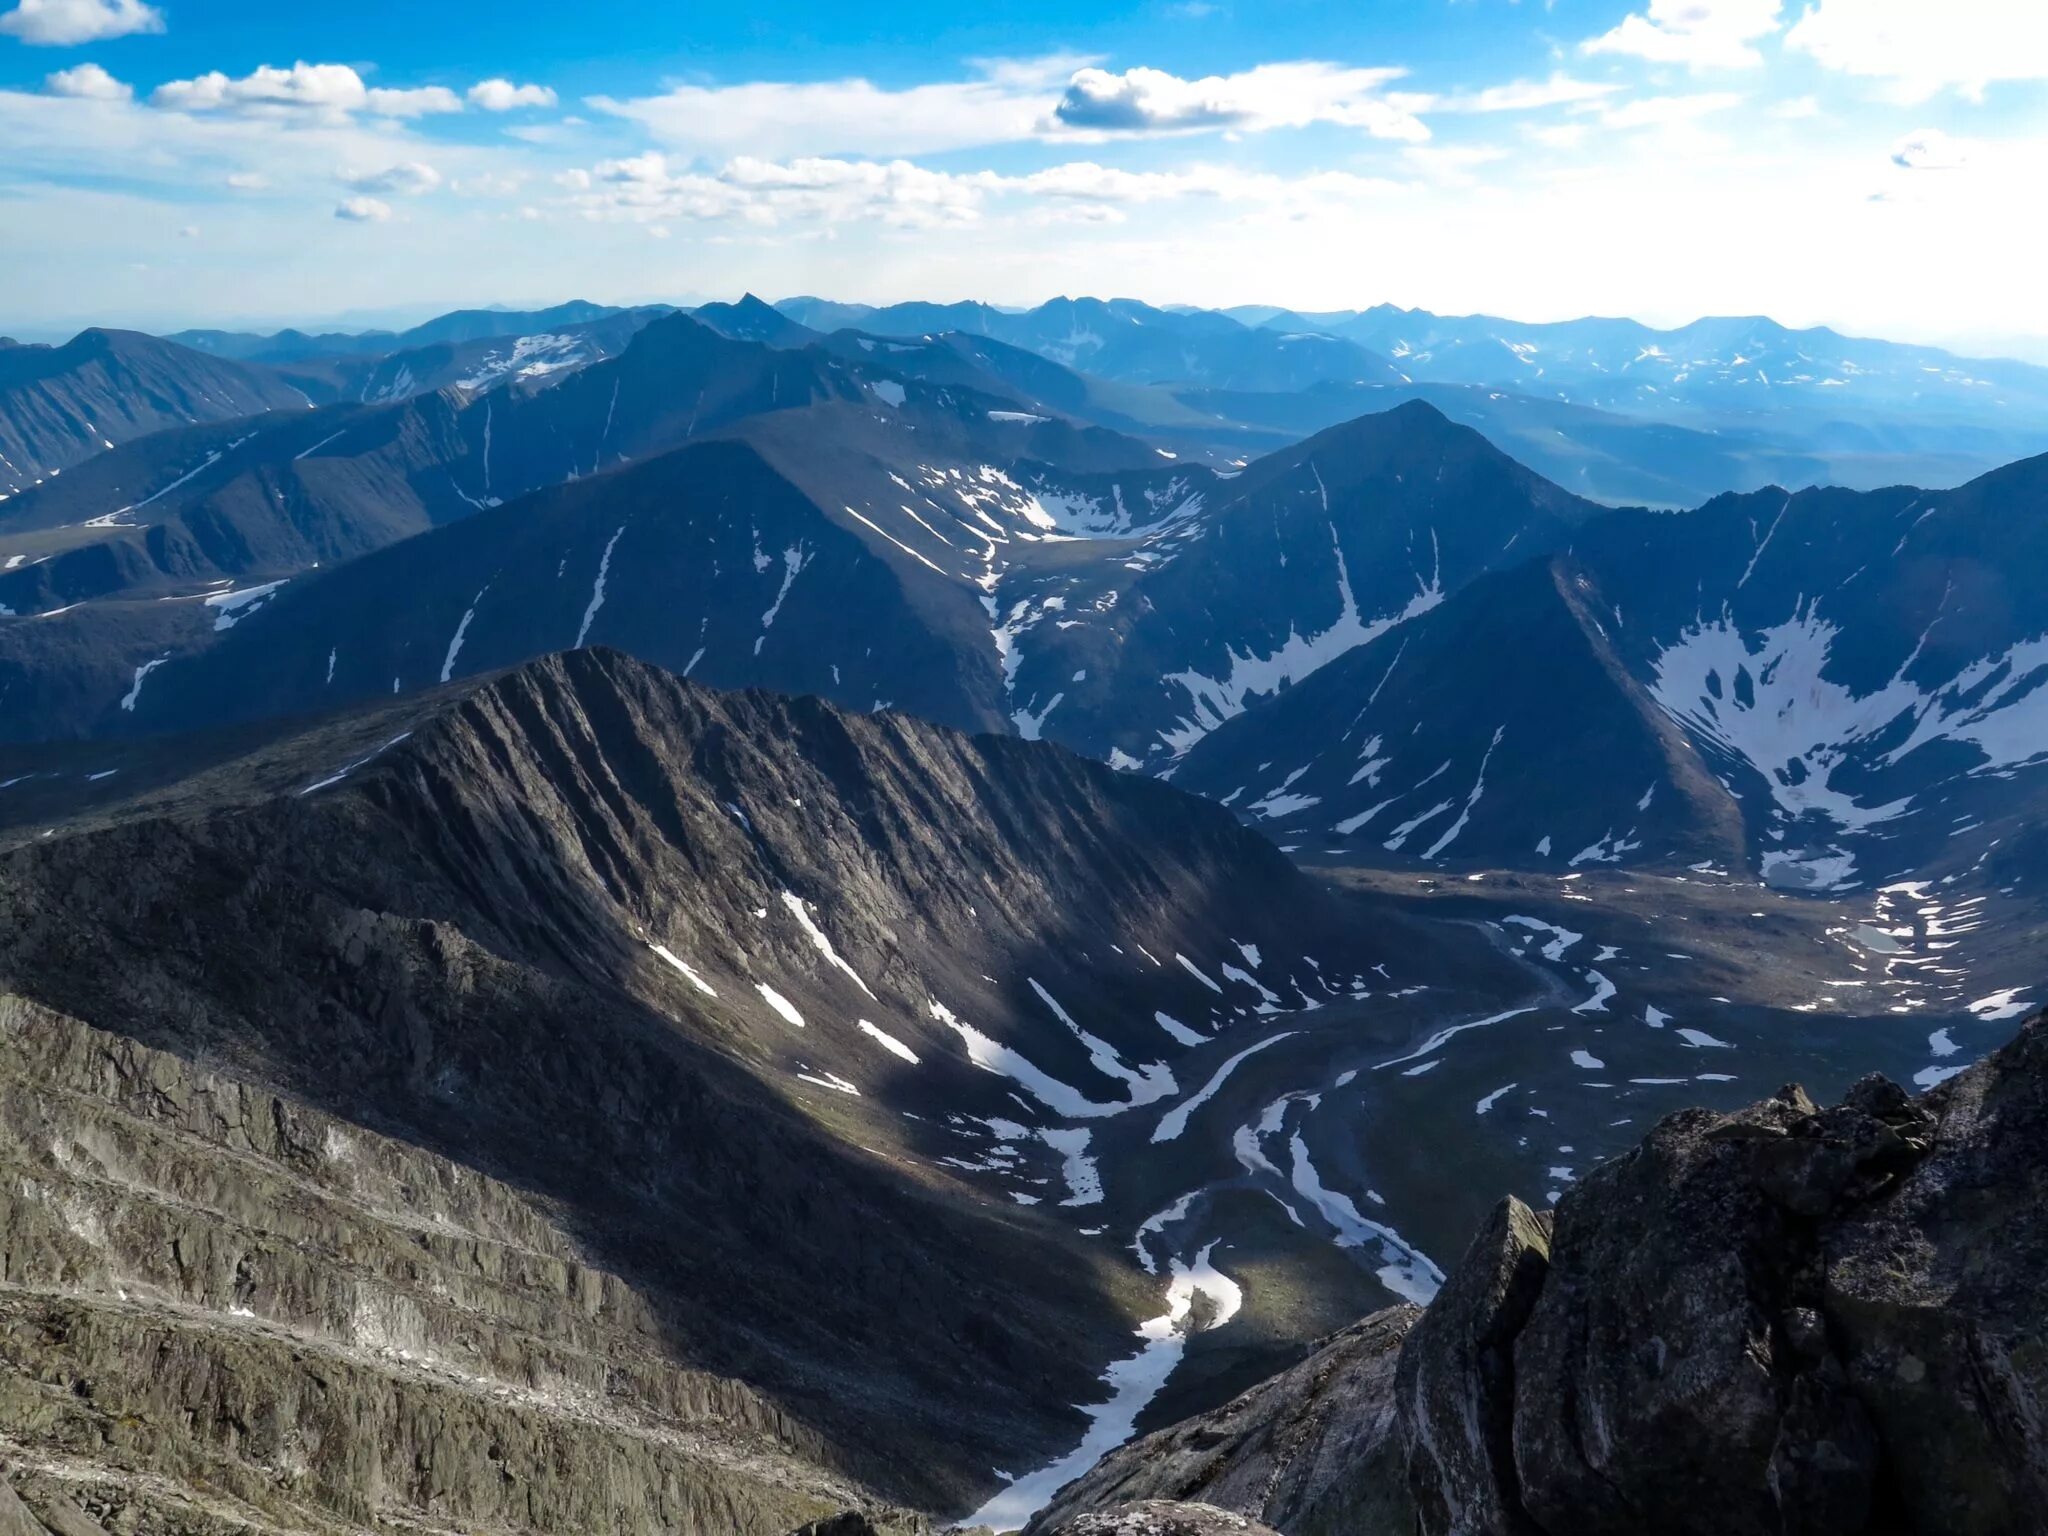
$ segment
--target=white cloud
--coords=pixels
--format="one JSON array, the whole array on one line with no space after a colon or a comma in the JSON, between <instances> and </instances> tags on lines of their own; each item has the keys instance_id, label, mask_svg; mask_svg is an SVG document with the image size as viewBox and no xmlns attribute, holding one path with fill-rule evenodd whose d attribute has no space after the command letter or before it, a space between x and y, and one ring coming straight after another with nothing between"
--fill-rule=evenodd
<instances>
[{"instance_id":1,"label":"white cloud","mask_svg":"<svg viewBox=\"0 0 2048 1536\"><path fill-rule=\"evenodd\" d=\"M517 84L502 78L493 78L472 86L466 95L469 102L485 111L503 112L521 108L551 108L557 105L557 93L551 88L535 84Z\"/></svg>"},{"instance_id":2,"label":"white cloud","mask_svg":"<svg viewBox=\"0 0 2048 1536\"><path fill-rule=\"evenodd\" d=\"M357 112L400 118L461 111L461 99L445 87L390 89L368 87L355 69L343 64L309 64L301 60L288 69L265 65L238 80L216 70L192 79L167 82L151 94L152 105L182 112L218 112L288 120L299 119L337 121Z\"/></svg>"},{"instance_id":3,"label":"white cloud","mask_svg":"<svg viewBox=\"0 0 2048 1536\"><path fill-rule=\"evenodd\" d=\"M793 156L819 153L905 155L936 152L1028 139L1053 103L1058 86L1043 80L1044 70L1026 61L981 61L980 78L886 90L860 78L803 83L757 82L726 86L681 85L657 96L621 100L605 96L590 97L591 107L638 123L663 146L700 153Z\"/></svg>"},{"instance_id":4,"label":"white cloud","mask_svg":"<svg viewBox=\"0 0 2048 1536\"><path fill-rule=\"evenodd\" d=\"M1374 137L1410 141L1426 140L1430 133L1406 101L1387 97L1383 89L1403 74L1399 69L1347 68L1313 61L1261 65L1238 74L1189 80L1152 68L1132 68L1115 74L1095 67L1077 71L1054 109L1051 127L1091 135L1179 133L1208 130L1262 131L1323 123L1361 129Z\"/></svg>"},{"instance_id":5,"label":"white cloud","mask_svg":"<svg viewBox=\"0 0 2048 1536\"><path fill-rule=\"evenodd\" d=\"M1960 169L1970 161L1970 148L1966 143L1939 130L1930 128L1918 130L1903 137L1894 145L1890 156L1892 163L1903 169L1919 171L1928 170L1940 171Z\"/></svg>"},{"instance_id":6,"label":"white cloud","mask_svg":"<svg viewBox=\"0 0 2048 1536\"><path fill-rule=\"evenodd\" d=\"M225 179L228 187L242 191L255 191L267 189L270 184L268 177L259 172L235 172L227 175Z\"/></svg>"},{"instance_id":7,"label":"white cloud","mask_svg":"<svg viewBox=\"0 0 2048 1536\"><path fill-rule=\"evenodd\" d=\"M53 94L67 97L108 101L126 101L133 97L132 87L116 79L98 64L88 62L52 73L46 77L45 86Z\"/></svg>"},{"instance_id":8,"label":"white cloud","mask_svg":"<svg viewBox=\"0 0 2048 1536\"><path fill-rule=\"evenodd\" d=\"M344 170L338 177L347 186L359 192L420 196L441 186L442 176L432 166L418 161L405 161L374 171Z\"/></svg>"},{"instance_id":9,"label":"white cloud","mask_svg":"<svg viewBox=\"0 0 2048 1536\"><path fill-rule=\"evenodd\" d=\"M345 200L334 209L334 216L338 219L353 222L385 222L393 216L390 205L378 199L366 196L357 196Z\"/></svg>"},{"instance_id":10,"label":"white cloud","mask_svg":"<svg viewBox=\"0 0 2048 1536\"><path fill-rule=\"evenodd\" d=\"M1856 76L1886 81L1899 98L1917 102L1951 86L1974 98L1992 83L2048 80L2048 8L2034 0L1835 0L1814 0L1786 36L1787 47L1805 52L1826 68Z\"/></svg>"},{"instance_id":11,"label":"white cloud","mask_svg":"<svg viewBox=\"0 0 2048 1536\"><path fill-rule=\"evenodd\" d=\"M1115 221L1121 207L1200 199L1240 204L1271 212L1350 203L1399 189L1397 183L1341 171L1287 177L1224 166L1196 165L1170 171L1135 171L1083 161L1066 163L1015 176L985 171L944 172L905 161L875 162L816 156L780 162L740 156L712 172L673 168L661 153L646 153L563 173L557 179L573 209L592 220L644 223L656 220L733 221L765 228L808 222L843 225L860 219L907 228L967 227L996 208L1027 204L1026 219Z\"/></svg>"},{"instance_id":12,"label":"white cloud","mask_svg":"<svg viewBox=\"0 0 2048 1536\"><path fill-rule=\"evenodd\" d=\"M1654 63L1683 65L1694 68L1755 66L1763 62L1754 42L1778 30L1782 0L1650 0L1645 12L1628 14L1613 30L1581 43L1581 51L1588 54L1614 54L1637 57Z\"/></svg>"},{"instance_id":13,"label":"white cloud","mask_svg":"<svg viewBox=\"0 0 2048 1536\"><path fill-rule=\"evenodd\" d=\"M1580 80L1561 72L1555 72L1546 80L1519 80L1477 91L1445 97L1435 104L1440 110L1479 113L1532 111L1560 105L1573 105L1598 100L1622 90L1621 85Z\"/></svg>"},{"instance_id":14,"label":"white cloud","mask_svg":"<svg viewBox=\"0 0 2048 1536\"><path fill-rule=\"evenodd\" d=\"M1268 64L1234 75L1191 80L1142 67L1111 74L1072 54L1041 59L972 61L977 78L890 90L858 78L804 83L756 82L725 86L679 85L658 96L622 100L600 95L589 100L597 110L641 124L664 148L714 156L749 154L775 158L829 155L906 156L1041 139L1089 139L1208 130L1256 131L1321 123L1359 128L1376 137L1413 142L1430 137L1417 114L1427 99L1384 92L1402 72L1391 69L1351 69L1313 61Z\"/></svg>"},{"instance_id":15,"label":"white cloud","mask_svg":"<svg viewBox=\"0 0 2048 1536\"><path fill-rule=\"evenodd\" d=\"M68 46L140 33L160 33L165 29L161 12L139 0L21 0L15 9L0 15L0 32L32 45Z\"/></svg>"}]
</instances>

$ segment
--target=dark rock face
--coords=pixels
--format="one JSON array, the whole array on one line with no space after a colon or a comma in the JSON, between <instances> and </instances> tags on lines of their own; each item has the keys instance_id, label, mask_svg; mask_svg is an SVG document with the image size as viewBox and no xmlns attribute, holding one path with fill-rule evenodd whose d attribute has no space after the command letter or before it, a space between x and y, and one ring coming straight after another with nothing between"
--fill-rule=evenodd
<instances>
[{"instance_id":1,"label":"dark rock face","mask_svg":"<svg viewBox=\"0 0 2048 1536\"><path fill-rule=\"evenodd\" d=\"M1990 1534L2040 1529L2048 1502L2048 1233L2048 1024L2038 1017L2013 1045L1986 1064L1938 1088L1927 1102L1938 1118L1931 1151L1878 1200L1858 1205L1821 1235L1826 1278L1822 1307L1837 1357L1883 1448L1881 1497L1910 1530Z\"/></svg>"},{"instance_id":2,"label":"dark rock face","mask_svg":"<svg viewBox=\"0 0 2048 1536\"><path fill-rule=\"evenodd\" d=\"M1249 1517L1205 1504L1151 1500L1083 1514L1047 1530L1047 1536L1278 1536L1274 1529Z\"/></svg>"},{"instance_id":3,"label":"dark rock face","mask_svg":"<svg viewBox=\"0 0 2048 1536\"><path fill-rule=\"evenodd\" d=\"M1032 1533L1098 1529L1076 1523L1137 1501L1188 1499L1261 1520L1294 1536L1401 1536L1411 1527L1400 1485L1392 1381L1403 1340L1422 1312L1401 1305L1373 1315L1335 1335L1301 1364L1267 1380L1214 1411L1154 1433L1117 1451L1068 1488L1030 1527Z\"/></svg>"},{"instance_id":4,"label":"dark rock face","mask_svg":"<svg viewBox=\"0 0 2048 1536\"><path fill-rule=\"evenodd\" d=\"M1523 1534L1534 1529L1519 1510L1512 1474L1515 1340L1543 1288L1552 1226L1549 1217L1510 1197L1498 1206L1433 1304L1422 1316L1401 1354L1395 1390L1408 1448L1410 1488L1423 1522L1433 1530Z\"/></svg>"},{"instance_id":5,"label":"dark rock face","mask_svg":"<svg viewBox=\"0 0 2048 1536\"><path fill-rule=\"evenodd\" d=\"M1474 1463L1449 1457L1407 1400L1402 1409L1419 1471L1502 1491L1503 1505L1478 1522L1423 1511L1426 1530L1624 1533L2004 1533L2035 1529L2048 1487L2039 1409L2048 1369L2040 1342L2048 1301L2041 1223L2048 1201L2041 1165L2048 1128L2048 1026L2038 1017L2010 1047L1918 1101L1877 1076L1858 1082L1836 1108L1818 1108L1795 1086L1732 1116L1693 1111L1667 1118L1634 1153L1600 1168L1561 1202L1541 1288L1513 1346L1512 1466L1496 1445ZM1410 1347L1419 1363L1439 1326L1483 1324L1500 1253L1483 1242L1444 1294L1458 1310L1431 1316ZM1465 1373L1467 1409L1483 1421L1499 1378L1477 1363Z\"/></svg>"}]
</instances>

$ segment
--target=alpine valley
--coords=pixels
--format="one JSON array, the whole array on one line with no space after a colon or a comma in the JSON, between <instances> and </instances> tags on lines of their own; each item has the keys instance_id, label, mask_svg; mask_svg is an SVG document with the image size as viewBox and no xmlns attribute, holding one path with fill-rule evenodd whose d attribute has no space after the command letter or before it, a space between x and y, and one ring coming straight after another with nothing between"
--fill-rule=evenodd
<instances>
[{"instance_id":1,"label":"alpine valley","mask_svg":"<svg viewBox=\"0 0 2048 1536\"><path fill-rule=\"evenodd\" d=\"M2034 1532L2047 1501L2047 1019L2048 625L2048 370L1743 318L1680 327L1058 299L1031 309L747 297L728 304L458 311L401 332L118 332L0 353L0 1533L481 1533L1280 1532L1287 1536L1920 1536Z\"/></svg>"}]
</instances>

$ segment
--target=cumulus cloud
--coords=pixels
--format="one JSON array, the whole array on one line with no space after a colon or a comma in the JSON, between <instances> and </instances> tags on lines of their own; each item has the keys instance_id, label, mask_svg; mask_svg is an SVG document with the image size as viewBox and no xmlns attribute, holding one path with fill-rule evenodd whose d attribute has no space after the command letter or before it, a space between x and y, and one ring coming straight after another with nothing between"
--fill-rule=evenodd
<instances>
[{"instance_id":1,"label":"cumulus cloud","mask_svg":"<svg viewBox=\"0 0 2048 1536\"><path fill-rule=\"evenodd\" d=\"M1628 14L1613 30L1580 44L1582 53L1634 56L1655 63L1684 65L1696 69L1750 67L1763 62L1755 42L1779 30L1782 0L1650 0L1646 11Z\"/></svg>"},{"instance_id":2,"label":"cumulus cloud","mask_svg":"<svg viewBox=\"0 0 2048 1536\"><path fill-rule=\"evenodd\" d=\"M424 195L440 186L443 178L431 165L416 161L405 161L374 171L344 170L338 177L347 186L359 192L414 196Z\"/></svg>"},{"instance_id":3,"label":"cumulus cloud","mask_svg":"<svg viewBox=\"0 0 2048 1536\"><path fill-rule=\"evenodd\" d=\"M1918 130L1903 137L1894 145L1890 157L1893 164L1903 169L1918 171L1941 171L1961 169L1970 159L1968 145L1939 130L1930 128Z\"/></svg>"},{"instance_id":4,"label":"cumulus cloud","mask_svg":"<svg viewBox=\"0 0 2048 1536\"><path fill-rule=\"evenodd\" d=\"M335 208L334 215L337 219L359 223L388 221L393 215L390 205L376 198L365 196L347 198Z\"/></svg>"},{"instance_id":5,"label":"cumulus cloud","mask_svg":"<svg viewBox=\"0 0 2048 1536\"><path fill-rule=\"evenodd\" d=\"M1076 71L1052 113L1053 123L1061 129L1104 135L1178 133L1224 129L1251 132L1324 123L1361 129L1374 137L1410 141L1428 139L1429 131L1406 101L1383 94L1385 87L1402 76L1399 69L1343 68L1317 61L1261 65L1239 74L1188 80L1157 69L1134 68L1115 73L1092 67Z\"/></svg>"},{"instance_id":6,"label":"cumulus cloud","mask_svg":"<svg viewBox=\"0 0 2048 1536\"><path fill-rule=\"evenodd\" d=\"M309 64L301 60L288 69L265 65L238 79L216 71L190 79L167 82L151 94L152 105L185 112L229 113L269 118L337 121L359 111L398 119L461 111L462 101L448 88L389 89L368 87L354 67L338 64Z\"/></svg>"},{"instance_id":7,"label":"cumulus cloud","mask_svg":"<svg viewBox=\"0 0 2048 1536\"><path fill-rule=\"evenodd\" d=\"M1975 98L1993 83L2048 80L2048 8L2029 0L1944 0L1939 6L1923 0L1814 0L1787 34L1786 47L1804 52L1827 69L1887 82L1896 98L1916 102L1951 87Z\"/></svg>"},{"instance_id":8,"label":"cumulus cloud","mask_svg":"<svg viewBox=\"0 0 2048 1536\"><path fill-rule=\"evenodd\" d=\"M819 155L909 156L1039 139L1077 139L1225 129L1245 132L1321 123L1359 128L1377 137L1413 142L1429 137L1417 115L1425 99L1385 91L1401 72L1301 62L1262 65L1239 74L1194 80L1143 67L1112 74L1073 54L1038 59L973 61L974 78L886 90L864 79L678 86L658 96L628 99L591 97L597 110L636 122L666 149L714 156L744 154L783 158Z\"/></svg>"},{"instance_id":9,"label":"cumulus cloud","mask_svg":"<svg viewBox=\"0 0 2048 1536\"><path fill-rule=\"evenodd\" d=\"M931 153L1029 138L1050 104L1052 90L1033 70L1000 61L985 61L980 78L887 90L861 78L800 83L756 82L725 86L680 85L658 96L628 99L595 96L590 105L607 114L636 122L665 147L702 153L789 156L827 152L887 155Z\"/></svg>"},{"instance_id":10,"label":"cumulus cloud","mask_svg":"<svg viewBox=\"0 0 2048 1536\"><path fill-rule=\"evenodd\" d=\"M88 62L52 73L45 80L46 90L55 95L74 98L109 101L126 101L133 97L132 87L118 80L97 64Z\"/></svg>"},{"instance_id":11,"label":"cumulus cloud","mask_svg":"<svg viewBox=\"0 0 2048 1536\"><path fill-rule=\"evenodd\" d=\"M557 93L551 88L535 84L516 84L504 78L494 78L473 85L467 93L468 102L486 111L503 112L521 108L553 108L557 103Z\"/></svg>"},{"instance_id":12,"label":"cumulus cloud","mask_svg":"<svg viewBox=\"0 0 2048 1536\"><path fill-rule=\"evenodd\" d=\"M0 15L0 33L12 36L29 45L69 46L140 33L161 33L165 27L160 11L140 0L19 0L17 7Z\"/></svg>"}]
</instances>

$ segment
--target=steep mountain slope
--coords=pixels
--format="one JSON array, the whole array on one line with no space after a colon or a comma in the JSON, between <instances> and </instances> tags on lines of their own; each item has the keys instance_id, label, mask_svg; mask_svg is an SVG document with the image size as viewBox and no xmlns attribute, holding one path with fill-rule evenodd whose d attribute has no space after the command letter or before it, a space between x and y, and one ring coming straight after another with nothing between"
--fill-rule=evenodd
<instances>
[{"instance_id":1,"label":"steep mountain slope","mask_svg":"<svg viewBox=\"0 0 2048 1536\"><path fill-rule=\"evenodd\" d=\"M1402 842L1426 841L1442 856L1527 862L1530 857L1645 863L1737 856L1775 885L1837 891L1886 887L1965 847L1979 865L2042 791L2048 748L2048 608L2024 574L2048 556L2048 528L2036 514L2048 490L2048 460L2028 460L1948 492L1770 491L1719 499L1688 515L1607 514L1573 537L1571 562L1547 580L1532 570L1500 594L1511 621L1473 601L1441 634L1404 651L1396 635L1266 712L1190 758L1186 783L1303 825L1371 836L1427 808L1447 828L1486 761L1484 799L1473 799L1455 852L1418 828ZM1687 765L1696 763L1720 782L1718 793Z\"/></svg>"},{"instance_id":2,"label":"steep mountain slope","mask_svg":"<svg viewBox=\"0 0 2048 1536\"><path fill-rule=\"evenodd\" d=\"M580 639L608 642L729 687L752 683L821 693L860 709L889 702L949 723L1048 735L1092 754L1160 766L1222 720L1429 606L1503 557L1551 547L1589 509L1420 405L1334 431L1231 478L1172 464L1119 435L999 408L957 390L844 375L846 397L747 418L725 430L749 451L697 449L675 465L642 464L518 503L288 589L202 659L169 661L129 707L103 702L103 722L160 729L316 708L510 662ZM816 365L811 351L761 355Z\"/></svg>"},{"instance_id":3,"label":"steep mountain slope","mask_svg":"<svg viewBox=\"0 0 2048 1536\"><path fill-rule=\"evenodd\" d=\"M304 394L266 371L210 357L178 345L133 332L90 329L59 347L13 345L0 350L0 501L5 501L114 446L169 427L230 420L273 410L307 407Z\"/></svg>"},{"instance_id":4,"label":"steep mountain slope","mask_svg":"<svg viewBox=\"0 0 2048 1536\"><path fill-rule=\"evenodd\" d=\"M890 565L741 443L708 442L485 512L334 570L299 578L248 623L189 660L173 660L151 677L126 716L144 729L175 729L294 713L413 690L579 643L611 643L681 673L732 685L755 683L800 692L825 692L864 708L891 701L931 719L967 726L992 725L991 681L926 626Z\"/></svg>"},{"instance_id":5,"label":"steep mountain slope","mask_svg":"<svg viewBox=\"0 0 2048 1536\"><path fill-rule=\"evenodd\" d=\"M0 730L15 736L72 734L105 718L127 696L139 667L190 653L274 594L277 583L342 562L528 491L664 450L735 419L835 396L862 396L863 384L832 359L730 342L680 316L643 328L624 354L539 392L439 393L383 407L349 407L159 435L109 454L0 507L0 610L36 621L25 625L0 614L7 663L0 686L51 700L50 713L9 713ZM50 615L82 603L62 645L48 639ZM158 599L209 606L213 623L199 626ZM550 634L519 654L530 655L562 642Z\"/></svg>"},{"instance_id":6,"label":"steep mountain slope","mask_svg":"<svg viewBox=\"0 0 2048 1536\"><path fill-rule=\"evenodd\" d=\"M1707 761L1743 794L1764 874L1787 884L1840 888L1912 871L1993 809L2033 789L2048 746L2048 604L2028 576L2048 555L2048 524L2038 514L2048 492L2048 457L2014 465L1951 492L1765 492L1713 502L1687 518L1614 523L1587 540L1581 553L1613 609L1620 646L1661 707L1690 733Z\"/></svg>"},{"instance_id":7,"label":"steep mountain slope","mask_svg":"<svg viewBox=\"0 0 2048 1536\"><path fill-rule=\"evenodd\" d=\"M1159 769L1229 718L1432 606L1493 566L1550 548L1594 508L1535 476L1426 405L1414 403L1325 432L1297 447L1270 455L1206 493L1200 515L1161 531L1115 562L1075 571L1047 562L1011 577L998 592L1012 700L1050 735L1093 754Z\"/></svg>"},{"instance_id":8,"label":"steep mountain slope","mask_svg":"<svg viewBox=\"0 0 2048 1536\"><path fill-rule=\"evenodd\" d=\"M1167 521L1193 494L1189 479L1128 438L1004 408L1008 403L857 371L816 351L784 352L723 340L681 318L659 323L618 365L639 367L656 330L684 326L714 354L706 373L726 394L697 419L641 421L647 406L675 394L670 373L613 378L608 363L531 402L512 402L556 433L574 433L578 398L596 386L623 444L723 431L746 445L665 465L652 458L483 515L474 530L455 524L373 561L303 576L263 608L263 625L218 641L219 655L169 660L137 703L125 672L109 678L98 699L99 722L177 727L313 709L508 663L584 639L623 645L657 662L716 681L821 692L861 709L888 701L949 723L983 727L1003 720L1001 662L983 605L1017 551L1099 533L1123 535ZM475 429L473 405L452 417L458 434ZM25 567L21 576L47 581L46 567Z\"/></svg>"},{"instance_id":9,"label":"steep mountain slope","mask_svg":"<svg viewBox=\"0 0 2048 1536\"><path fill-rule=\"evenodd\" d=\"M96 1434L123 1435L141 1470L239 1499L277 1519L303 1509L342 1527L411 1520L547 1529L581 1524L596 1487L558 1469L606 1456L605 1498L621 1528L765 1529L840 1480L928 1508L961 1508L995 1486L990 1468L1072 1444L1098 1361L1115 1356L1154 1284L1094 1240L1087 1206L1141 1202L1105 1147L1187 1094L1240 1018L1263 1026L1275 990L1229 959L1244 956L1301 1011L1410 939L1361 928L1263 842L1195 799L1047 748L758 694L715 695L608 652L580 652L333 722L0 852L0 987L13 994L11 1080L34 1132L9 1140L12 1344L42 1388L0 1402L0 1430L33 1453L96 1460ZM1174 1263L1174 1285L1223 1296L1222 1282ZM315 1441L303 1409L266 1409L326 1392ZM416 1466L420 1415L448 1426ZM1221 1318L1207 1301L1157 1343Z\"/></svg>"},{"instance_id":10,"label":"steep mountain slope","mask_svg":"<svg viewBox=\"0 0 2048 1536\"><path fill-rule=\"evenodd\" d=\"M1560 556L1480 578L1432 611L1348 654L1268 703L1230 721L1196 745L1174 775L1176 784L1214 797L1277 829L1283 840L1357 846L1377 859L1449 858L1498 867L1573 867L1594 862L1740 862L1746 847L1738 802L1702 766L1681 732L1627 672L1607 631L1589 608L1590 583L1568 557Z\"/></svg>"}]
</instances>

